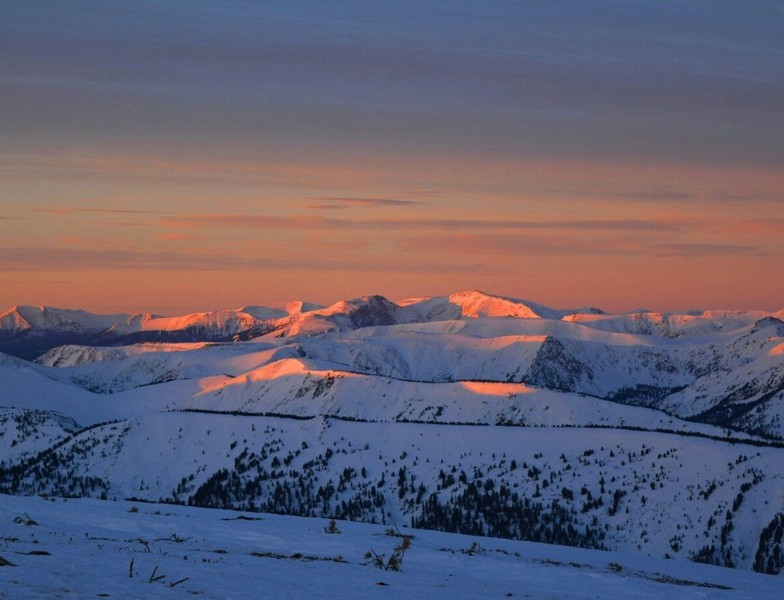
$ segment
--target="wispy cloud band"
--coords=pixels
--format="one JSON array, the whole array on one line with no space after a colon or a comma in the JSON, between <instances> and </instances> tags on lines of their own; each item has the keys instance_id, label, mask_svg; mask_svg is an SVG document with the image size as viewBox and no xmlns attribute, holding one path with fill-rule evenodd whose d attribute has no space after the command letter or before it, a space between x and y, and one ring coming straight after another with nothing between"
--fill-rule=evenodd
<instances>
[{"instance_id":1,"label":"wispy cloud band","mask_svg":"<svg viewBox=\"0 0 784 600\"><path fill-rule=\"evenodd\" d=\"M397 230L417 229L462 230L488 229L493 230L556 230L670 232L678 231L692 225L689 221L677 222L671 219L655 220L638 219L532 220L448 219L429 218L413 219L390 218L386 219L342 219L312 215L279 216L246 214L180 214L164 217L161 221L162 225L180 228L204 228L293 229Z\"/></svg>"}]
</instances>

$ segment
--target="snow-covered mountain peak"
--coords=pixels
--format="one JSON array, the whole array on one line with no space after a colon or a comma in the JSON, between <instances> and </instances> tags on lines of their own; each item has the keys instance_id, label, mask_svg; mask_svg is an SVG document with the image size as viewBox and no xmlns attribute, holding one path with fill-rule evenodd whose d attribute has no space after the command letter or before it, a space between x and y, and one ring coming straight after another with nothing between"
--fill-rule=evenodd
<instances>
[{"instance_id":1,"label":"snow-covered mountain peak","mask_svg":"<svg viewBox=\"0 0 784 600\"><path fill-rule=\"evenodd\" d=\"M460 307L462 317L467 318L490 317L539 318L550 319L556 319L562 316L560 312L539 304L515 298L492 295L476 290L459 292L449 296L449 302Z\"/></svg>"},{"instance_id":2,"label":"snow-covered mountain peak","mask_svg":"<svg viewBox=\"0 0 784 600\"><path fill-rule=\"evenodd\" d=\"M127 315L100 315L81 310L66 309L44 306L23 305L14 307L0 316L0 330L10 333L32 329L70 331L78 330L93 331L101 331L110 327L119 320L127 319Z\"/></svg>"},{"instance_id":3,"label":"snow-covered mountain peak","mask_svg":"<svg viewBox=\"0 0 784 600\"><path fill-rule=\"evenodd\" d=\"M21 310L29 307L22 307L16 306L1 314L0 315L0 330L10 332L22 331L23 330L30 329L32 326L24 317Z\"/></svg>"},{"instance_id":4,"label":"snow-covered mountain peak","mask_svg":"<svg viewBox=\"0 0 784 600\"><path fill-rule=\"evenodd\" d=\"M366 306L397 306L382 295L368 295L351 299L339 301L318 311L321 314L326 315L343 314L352 312Z\"/></svg>"},{"instance_id":5,"label":"snow-covered mountain peak","mask_svg":"<svg viewBox=\"0 0 784 600\"><path fill-rule=\"evenodd\" d=\"M300 300L295 300L269 306L265 306L251 305L240 308L237 312L245 313L263 321L276 320L291 316L324 309L325 307L319 304Z\"/></svg>"},{"instance_id":6,"label":"snow-covered mountain peak","mask_svg":"<svg viewBox=\"0 0 784 600\"><path fill-rule=\"evenodd\" d=\"M520 319L559 319L564 313L539 304L520 299L489 294L478 290L469 290L438 297L411 298L400 301L398 305L403 309L401 315L404 322L443 321L492 317L512 317Z\"/></svg>"},{"instance_id":7,"label":"snow-covered mountain peak","mask_svg":"<svg viewBox=\"0 0 784 600\"><path fill-rule=\"evenodd\" d=\"M371 295L335 303L331 306L321 310L314 311L310 314L332 317L342 316L347 318L352 328L356 328L377 325L391 325L398 322L397 316L400 307L381 295Z\"/></svg>"},{"instance_id":8,"label":"snow-covered mountain peak","mask_svg":"<svg viewBox=\"0 0 784 600\"><path fill-rule=\"evenodd\" d=\"M295 300L276 305L272 308L283 310L286 314L291 315L315 311L325 308L323 305L316 303L299 300Z\"/></svg>"}]
</instances>

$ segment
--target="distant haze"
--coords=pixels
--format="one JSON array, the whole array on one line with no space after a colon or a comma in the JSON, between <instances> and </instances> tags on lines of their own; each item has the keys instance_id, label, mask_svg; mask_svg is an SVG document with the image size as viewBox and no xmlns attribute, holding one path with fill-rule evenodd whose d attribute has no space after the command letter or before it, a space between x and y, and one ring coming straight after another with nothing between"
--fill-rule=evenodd
<instances>
[{"instance_id":1,"label":"distant haze","mask_svg":"<svg viewBox=\"0 0 784 600\"><path fill-rule=\"evenodd\" d=\"M591 305L605 309L784 308L784 79L782 73L784 6L778 2L735 3L265 2L166 3L75 0L3 3L0 14L0 311L18 304L43 304L105 312L148 311L167 314L303 299L324 304L369 293L397 299L477 288L561 308Z\"/></svg>"}]
</instances>

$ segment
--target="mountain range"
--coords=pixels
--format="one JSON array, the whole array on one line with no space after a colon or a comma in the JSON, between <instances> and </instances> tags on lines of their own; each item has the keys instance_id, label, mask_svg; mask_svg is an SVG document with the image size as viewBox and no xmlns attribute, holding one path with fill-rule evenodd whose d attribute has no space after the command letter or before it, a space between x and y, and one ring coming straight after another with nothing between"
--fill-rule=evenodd
<instances>
[{"instance_id":1,"label":"mountain range","mask_svg":"<svg viewBox=\"0 0 784 600\"><path fill-rule=\"evenodd\" d=\"M0 492L141 500L375 522L682 558L773 573L784 568L784 422L784 311L717 311L605 313L595 308L557 310L532 302L473 291L397 302L371 295L324 307L303 302L165 317L150 315L98 315L76 310L21 306L0 315Z\"/></svg>"}]
</instances>

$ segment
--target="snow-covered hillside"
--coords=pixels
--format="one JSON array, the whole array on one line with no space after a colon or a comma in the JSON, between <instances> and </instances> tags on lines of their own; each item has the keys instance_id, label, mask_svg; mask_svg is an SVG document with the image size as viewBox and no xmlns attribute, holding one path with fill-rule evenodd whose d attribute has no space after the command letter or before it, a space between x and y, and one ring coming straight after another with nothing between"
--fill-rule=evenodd
<instances>
[{"instance_id":1,"label":"snow-covered hillside","mask_svg":"<svg viewBox=\"0 0 784 600\"><path fill-rule=\"evenodd\" d=\"M275 309L256 307L171 318L125 318L77 342L73 331L112 321L84 317L82 311L59 311L61 318L18 309L2 317L7 340L70 336L68 344L48 349L33 363L0 353L0 492L144 500L376 522L673 557L770 572L784 568L781 549L784 532L784 324L775 313L714 311L664 315L655 313L607 315L597 309L559 310L524 301L465 291L450 296L393 302L377 295L340 302L327 308L298 303ZM66 317L80 326L46 330ZM162 341L129 344L141 333Z\"/></svg>"},{"instance_id":2,"label":"snow-covered hillside","mask_svg":"<svg viewBox=\"0 0 784 600\"><path fill-rule=\"evenodd\" d=\"M781 587L779 578L675 560L654 560L625 553L593 551L516 541L337 521L332 529L328 520L136 503L30 498L0 496L0 535L4 541L0 554L0 596L17 599L110 597L115 598L302 598L325 599L364 598L428 598L433 599L524 598L551 600L555 598L651 599L656 598L749 600L778 597ZM399 570L381 570L365 557L371 549L387 561L404 539L411 535Z\"/></svg>"}]
</instances>

